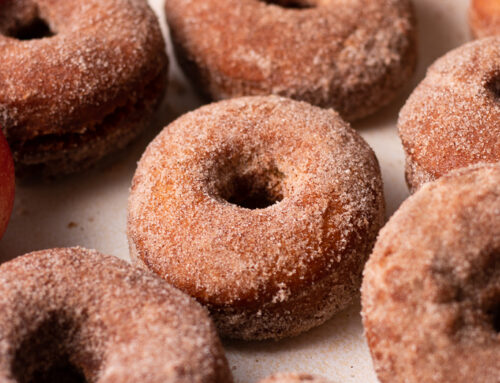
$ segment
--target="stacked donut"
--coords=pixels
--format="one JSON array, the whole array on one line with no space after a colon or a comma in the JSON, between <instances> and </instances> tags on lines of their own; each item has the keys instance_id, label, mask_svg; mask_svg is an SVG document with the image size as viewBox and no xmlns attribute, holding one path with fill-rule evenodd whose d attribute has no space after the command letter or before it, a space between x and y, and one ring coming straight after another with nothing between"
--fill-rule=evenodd
<instances>
[{"instance_id":1,"label":"stacked donut","mask_svg":"<svg viewBox=\"0 0 500 383\"><path fill-rule=\"evenodd\" d=\"M0 56L2 63L0 70L0 123L12 149L18 174L62 175L88 168L107 155L125 146L147 127L165 91L167 72L167 59L164 42L156 17L144 0L71 0L56 2L48 0L5 0L0 3Z\"/></svg>"},{"instance_id":2,"label":"stacked donut","mask_svg":"<svg viewBox=\"0 0 500 383\"><path fill-rule=\"evenodd\" d=\"M415 18L410 0L165 0L165 10L174 48L182 68L200 93L219 101L178 117L151 142L139 162L130 190L127 233L133 265L80 247L53 249L26 254L0 266L0 382L90 381L95 382L233 382L218 336L247 340L278 339L299 334L325 322L357 298L361 285L363 325L380 382L471 382L498 383L500 341L500 37L485 38L456 49L436 62L401 111L397 127L407 156L406 179L413 194L383 228L385 206L381 173L375 154L361 136L344 121L360 119L388 104L414 72L416 59ZM85 169L128 143L147 127L166 89L168 60L158 22L145 0L68 0L8 0L0 3L0 121L20 174L62 175ZM13 204L13 167L8 148L0 140L0 181L0 235ZM498 34L498 1L473 1L470 18L475 37ZM306 374L276 374L261 383L326 382L323 378Z\"/></svg>"}]
</instances>

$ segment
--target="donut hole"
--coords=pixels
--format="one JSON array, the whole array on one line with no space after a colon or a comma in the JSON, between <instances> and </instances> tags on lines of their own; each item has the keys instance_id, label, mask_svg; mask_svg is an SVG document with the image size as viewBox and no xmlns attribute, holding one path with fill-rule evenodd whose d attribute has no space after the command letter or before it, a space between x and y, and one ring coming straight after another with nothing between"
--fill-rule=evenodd
<instances>
[{"instance_id":1,"label":"donut hole","mask_svg":"<svg viewBox=\"0 0 500 383\"><path fill-rule=\"evenodd\" d=\"M8 34L10 38L11 37L20 40L32 40L45 38L54 36L54 32L50 28L49 24L43 19L37 16L28 23L20 26L13 31Z\"/></svg>"},{"instance_id":2,"label":"donut hole","mask_svg":"<svg viewBox=\"0 0 500 383\"><path fill-rule=\"evenodd\" d=\"M492 306L489 310L487 310L488 317L490 318L491 324L493 328L496 333L500 333L500 302L497 302L496 304Z\"/></svg>"},{"instance_id":3,"label":"donut hole","mask_svg":"<svg viewBox=\"0 0 500 383\"><path fill-rule=\"evenodd\" d=\"M312 8L315 6L311 1L303 0L260 0L267 4L272 5L280 6L280 7L288 9L305 9Z\"/></svg>"},{"instance_id":4,"label":"donut hole","mask_svg":"<svg viewBox=\"0 0 500 383\"><path fill-rule=\"evenodd\" d=\"M79 326L64 314L52 313L49 317L26 335L15 352L11 367L12 375L17 383L47 383L51 382L66 383L86 383L87 381L81 367L74 362L76 354L75 350L80 348L76 339L79 332ZM85 356L86 361L94 360L89 356Z\"/></svg>"},{"instance_id":5,"label":"donut hole","mask_svg":"<svg viewBox=\"0 0 500 383\"><path fill-rule=\"evenodd\" d=\"M19 383L56 383L86 383L87 381L83 373L76 367L69 362L68 358L62 359L50 366L48 369L44 370L35 371L31 379L29 380L18 380Z\"/></svg>"},{"instance_id":6,"label":"donut hole","mask_svg":"<svg viewBox=\"0 0 500 383\"><path fill-rule=\"evenodd\" d=\"M500 100L500 72L494 76L493 76L491 80L487 82L487 88L493 95L497 100Z\"/></svg>"},{"instance_id":7,"label":"donut hole","mask_svg":"<svg viewBox=\"0 0 500 383\"><path fill-rule=\"evenodd\" d=\"M283 196L279 193L258 181L250 175L250 176L235 177L232 181L232 192L225 199L230 203L248 209L263 209L273 205L283 199Z\"/></svg>"},{"instance_id":8,"label":"donut hole","mask_svg":"<svg viewBox=\"0 0 500 383\"><path fill-rule=\"evenodd\" d=\"M283 183L284 175L274 166L269 167L262 169L256 166L249 168L230 171L221 169L221 182L217 185L218 193L222 199L234 205L249 209L263 209L271 206L281 201L284 197L283 188Z\"/></svg>"},{"instance_id":9,"label":"donut hole","mask_svg":"<svg viewBox=\"0 0 500 383\"><path fill-rule=\"evenodd\" d=\"M500 253L500 249L496 249L493 251L488 251L487 254L486 261L482 268L484 271L483 275L479 278L479 282L486 285L482 290L481 296L483 309L486 312L489 323L496 333L500 333Z\"/></svg>"}]
</instances>

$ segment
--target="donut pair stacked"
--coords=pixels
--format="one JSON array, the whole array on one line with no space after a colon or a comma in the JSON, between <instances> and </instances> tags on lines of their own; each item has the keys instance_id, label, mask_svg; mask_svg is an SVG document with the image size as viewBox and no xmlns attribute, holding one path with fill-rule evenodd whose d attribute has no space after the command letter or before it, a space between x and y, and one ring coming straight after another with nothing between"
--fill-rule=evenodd
<instances>
[{"instance_id":1,"label":"donut pair stacked","mask_svg":"<svg viewBox=\"0 0 500 383\"><path fill-rule=\"evenodd\" d=\"M150 122L153 112L163 96L166 87L167 61L164 41L155 15L144 0L69 0L61 1L39 0L3 0L0 9L0 122L12 150L18 174L34 173L47 175L64 174L87 168L106 155L123 147L138 135Z\"/></svg>"}]
</instances>

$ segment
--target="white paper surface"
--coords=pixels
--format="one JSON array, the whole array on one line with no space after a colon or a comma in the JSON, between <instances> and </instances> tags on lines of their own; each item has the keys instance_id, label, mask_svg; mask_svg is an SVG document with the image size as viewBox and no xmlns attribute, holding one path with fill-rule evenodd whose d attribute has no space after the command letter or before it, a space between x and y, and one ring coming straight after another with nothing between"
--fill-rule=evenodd
<instances>
[{"instance_id":1,"label":"white paper surface","mask_svg":"<svg viewBox=\"0 0 500 383\"><path fill-rule=\"evenodd\" d=\"M90 172L50 183L37 183L17 185L15 206L11 221L5 237L0 241L0 261L4 262L27 252L47 248L80 245L128 260L128 248L126 234L126 214L128 191L137 161L149 141L158 133L161 128L180 115L200 105L171 60L170 86L166 101L158 113L155 124L141 139L130 147L109 165L101 167ZM336 383L377 383L363 334L359 312L361 306L357 303L323 325L298 337L277 342L224 342L236 383L252 383L274 372L281 371L299 371L321 374ZM467 0L414 0L418 18L420 43L419 68L414 80L395 102L375 115L354 125L376 152L381 165L384 181L388 215L392 214L408 195L404 179L404 154L397 135L396 123L399 110L415 85L423 78L426 69L435 59L470 39L467 23ZM164 23L162 0L149 0L160 17L163 29Z\"/></svg>"}]
</instances>

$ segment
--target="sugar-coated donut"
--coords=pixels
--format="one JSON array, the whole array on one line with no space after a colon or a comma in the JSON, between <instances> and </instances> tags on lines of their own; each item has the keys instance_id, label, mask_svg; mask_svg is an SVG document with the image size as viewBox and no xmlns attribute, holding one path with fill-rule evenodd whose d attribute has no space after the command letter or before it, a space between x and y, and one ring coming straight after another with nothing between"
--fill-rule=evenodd
<instances>
[{"instance_id":1,"label":"sugar-coated donut","mask_svg":"<svg viewBox=\"0 0 500 383\"><path fill-rule=\"evenodd\" d=\"M133 180L129 201L128 234L132 257L208 307L222 336L247 339L279 338L294 335L320 324L350 303L358 293L362 269L384 218L384 203L379 165L371 149L335 112L277 96L257 96L230 100L206 106L183 116L167 127L148 147L140 162Z\"/></svg>"},{"instance_id":2,"label":"sugar-coated donut","mask_svg":"<svg viewBox=\"0 0 500 383\"><path fill-rule=\"evenodd\" d=\"M454 169L482 162L494 163L500 161L500 37L494 37L469 43L447 54L431 66L425 78L412 94L401 111L398 123L398 128L406 155L406 173L408 185L414 191L426 182L434 180Z\"/></svg>"},{"instance_id":3,"label":"sugar-coated donut","mask_svg":"<svg viewBox=\"0 0 500 383\"><path fill-rule=\"evenodd\" d=\"M71 173L89 167L106 155L123 147L139 134L150 122L154 110L161 100L166 87L167 61L164 42L156 16L144 0L3 0L0 5L0 123L12 149L18 174L32 173L50 175Z\"/></svg>"},{"instance_id":4,"label":"sugar-coated donut","mask_svg":"<svg viewBox=\"0 0 500 383\"><path fill-rule=\"evenodd\" d=\"M444 382L465 383L473 382L498 383L500 376L500 164L483 164L455 171L437 181L427 184L405 202L382 230L364 272L362 292L362 312L366 335L380 383L440 383Z\"/></svg>"},{"instance_id":5,"label":"sugar-coated donut","mask_svg":"<svg viewBox=\"0 0 500 383\"><path fill-rule=\"evenodd\" d=\"M265 379L260 381L260 383L331 383L325 379L318 376L307 374L299 373L301 374L293 373L279 373L271 376Z\"/></svg>"},{"instance_id":6,"label":"sugar-coated donut","mask_svg":"<svg viewBox=\"0 0 500 383\"><path fill-rule=\"evenodd\" d=\"M0 376L0 381L7 383L41 382L162 383L188 382L205 383L232 382L231 375L214 327L205 310L189 297L152 274L132 267L119 259L80 248L61 248L31 253L0 265Z\"/></svg>"},{"instance_id":7,"label":"sugar-coated donut","mask_svg":"<svg viewBox=\"0 0 500 383\"><path fill-rule=\"evenodd\" d=\"M167 18L175 51L181 66L198 90L216 100L249 95L277 94L324 107L332 107L348 120L355 120L372 113L389 103L414 72L417 52L414 14L410 0L166 0L165 5Z\"/></svg>"},{"instance_id":8,"label":"sugar-coated donut","mask_svg":"<svg viewBox=\"0 0 500 383\"><path fill-rule=\"evenodd\" d=\"M472 0L469 13L469 22L473 36L479 38L490 36L500 35L500 0Z\"/></svg>"}]
</instances>

